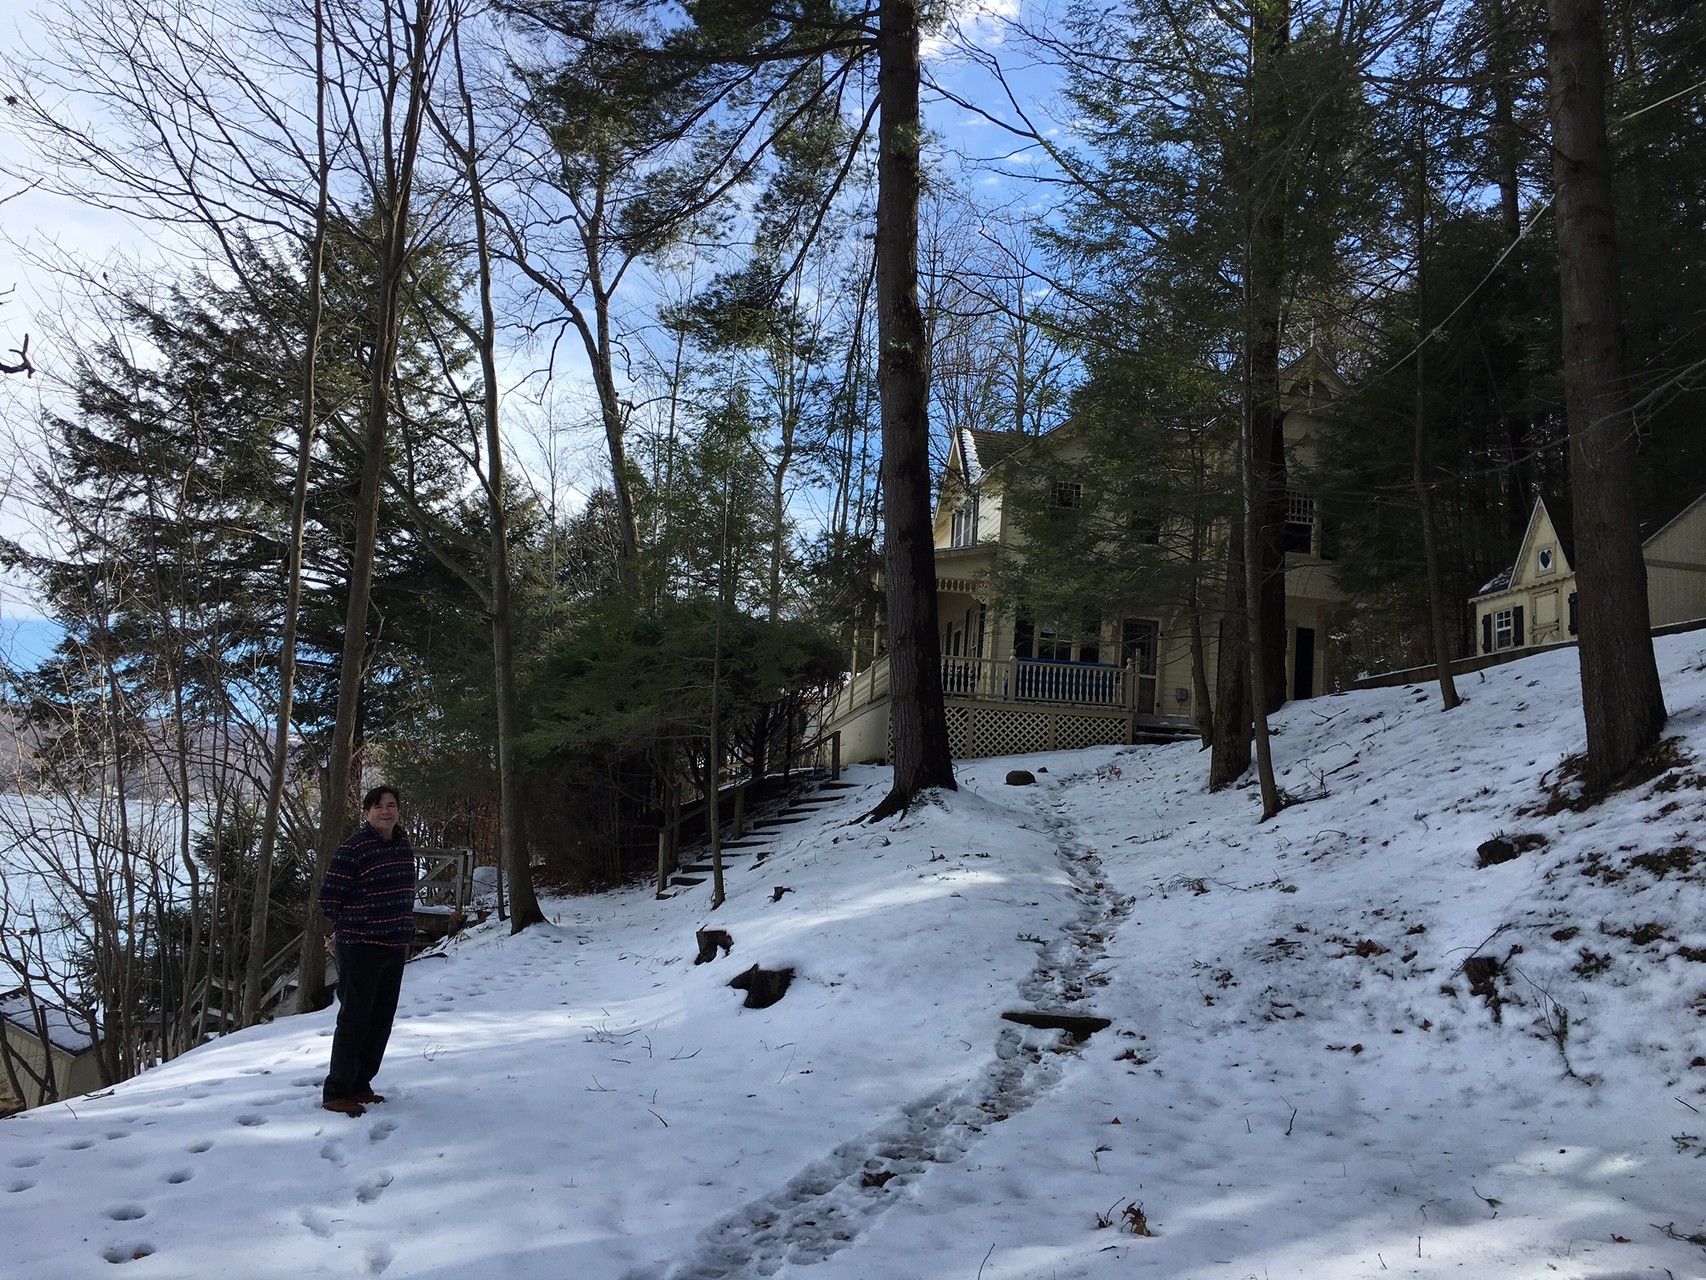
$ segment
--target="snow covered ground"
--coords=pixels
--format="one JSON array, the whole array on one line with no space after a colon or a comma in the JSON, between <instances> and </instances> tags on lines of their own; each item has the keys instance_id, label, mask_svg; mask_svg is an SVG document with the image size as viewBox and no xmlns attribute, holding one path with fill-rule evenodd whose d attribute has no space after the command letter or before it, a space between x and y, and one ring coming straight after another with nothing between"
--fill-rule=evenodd
<instances>
[{"instance_id":1,"label":"snow covered ground","mask_svg":"<svg viewBox=\"0 0 1706 1280\"><path fill-rule=\"evenodd\" d=\"M390 1100L354 1121L317 1108L332 1014L290 1018L213 1044L111 1092L0 1122L0 1276L63 1278L352 1276L618 1280L809 1274L827 1280L1464 1276L1618 1280L1706 1275L1706 838L1706 634L1659 642L1677 764L1594 809L1545 812L1563 758L1583 746L1573 653L1546 654L1464 680L1467 706L1443 715L1432 687L1400 688L1306 701L1277 717L1276 760L1296 804L1262 825L1253 789L1204 794L1205 759L1191 745L1111 749L964 764L961 790L895 821L860 826L887 773L863 768L837 802L732 865L729 902L710 913L708 884L659 903L646 889L547 903L552 922L515 938L488 924L412 967L380 1089ZM1112 1023L1080 1044L1000 1018L1033 1009L1099 1014ZM784 1000L755 1011L726 982L752 963L797 970ZM1478 867L1480 843L1528 833L1545 842L1498 866ZM728 930L733 952L696 966L694 930ZM1478 996L1462 967L1473 956L1497 971ZM1003 785L1011 767L1036 769L1038 786Z\"/></svg>"}]
</instances>

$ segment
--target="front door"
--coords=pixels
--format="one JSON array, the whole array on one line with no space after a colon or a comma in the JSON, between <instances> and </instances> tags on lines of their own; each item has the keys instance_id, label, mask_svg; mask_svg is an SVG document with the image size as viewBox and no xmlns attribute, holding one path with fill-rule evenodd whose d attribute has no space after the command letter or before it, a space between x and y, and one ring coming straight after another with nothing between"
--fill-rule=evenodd
<instances>
[{"instance_id":1,"label":"front door","mask_svg":"<svg viewBox=\"0 0 1706 1280\"><path fill-rule=\"evenodd\" d=\"M1313 628L1297 627L1294 634L1292 686L1292 699L1306 699L1314 696L1313 680L1315 653L1315 632Z\"/></svg>"}]
</instances>

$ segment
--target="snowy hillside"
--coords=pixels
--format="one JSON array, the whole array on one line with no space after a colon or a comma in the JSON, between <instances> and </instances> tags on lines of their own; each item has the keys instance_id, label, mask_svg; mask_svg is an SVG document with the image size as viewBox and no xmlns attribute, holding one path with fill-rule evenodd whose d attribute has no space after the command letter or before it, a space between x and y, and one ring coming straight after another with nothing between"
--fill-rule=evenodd
<instances>
[{"instance_id":1,"label":"snowy hillside","mask_svg":"<svg viewBox=\"0 0 1706 1280\"><path fill-rule=\"evenodd\" d=\"M728 904L708 912L709 885L658 903L646 889L546 904L553 923L514 938L488 925L412 965L380 1089L390 1100L354 1121L317 1108L332 1014L287 1019L216 1043L113 1091L0 1122L0 1276L35 1279L347 1276L612 1280L800 1274L828 1280L1369 1277L1706 1278L1706 852L1706 634L1659 642L1675 761L1649 781L1581 813L1556 788L1561 760L1583 746L1573 653L1550 653L1464 680L1467 706L1443 715L1431 687L1310 700L1277 717L1276 760L1296 804L1265 825L1250 789L1204 795L1205 758L1187 744L965 763L961 791L892 823L855 824L883 791L886 772L862 768L836 802L733 863ZM1027 1009L1096 1014L1112 1022L1080 1044L1001 1019ZM779 1004L747 1010L727 981L753 963L797 972ZM1476 848L1494 836L1539 838L1512 860L1481 868ZM696 966L695 929L726 929L733 951ZM1037 770L1038 786L1003 785L1011 767Z\"/></svg>"}]
</instances>

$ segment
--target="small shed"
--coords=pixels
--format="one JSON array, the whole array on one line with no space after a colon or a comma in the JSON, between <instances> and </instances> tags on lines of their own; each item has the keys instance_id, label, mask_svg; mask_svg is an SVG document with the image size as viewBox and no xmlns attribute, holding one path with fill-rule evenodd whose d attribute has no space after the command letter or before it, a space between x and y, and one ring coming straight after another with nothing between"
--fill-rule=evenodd
<instances>
[{"instance_id":1,"label":"small shed","mask_svg":"<svg viewBox=\"0 0 1706 1280\"><path fill-rule=\"evenodd\" d=\"M1571 554L1543 499L1537 499L1513 565L1484 586L1471 601L1478 649L1481 655L1575 640L1577 635L1578 587ZM1650 623L1655 628L1706 618L1706 498L1705 494L1659 525L1643 542Z\"/></svg>"},{"instance_id":2,"label":"small shed","mask_svg":"<svg viewBox=\"0 0 1706 1280\"><path fill-rule=\"evenodd\" d=\"M4 1051L0 1058L7 1076L12 1077L23 1107L29 1109L49 1101L78 1096L104 1086L97 1043L86 1027L61 1007L33 998L22 987L0 994L0 1033L4 1038ZM51 1097L40 1081L50 1078L54 1084Z\"/></svg>"}]
</instances>

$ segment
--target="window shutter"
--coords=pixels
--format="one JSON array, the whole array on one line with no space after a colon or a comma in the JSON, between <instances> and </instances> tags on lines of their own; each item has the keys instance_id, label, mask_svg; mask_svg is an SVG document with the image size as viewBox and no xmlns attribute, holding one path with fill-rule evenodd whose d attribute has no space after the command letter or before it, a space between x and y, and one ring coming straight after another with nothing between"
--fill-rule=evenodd
<instances>
[{"instance_id":1,"label":"window shutter","mask_svg":"<svg viewBox=\"0 0 1706 1280\"><path fill-rule=\"evenodd\" d=\"M1524 632L1523 619L1524 609L1520 606L1515 606L1512 611L1513 615L1513 647L1520 647L1524 646Z\"/></svg>"},{"instance_id":2,"label":"window shutter","mask_svg":"<svg viewBox=\"0 0 1706 1280\"><path fill-rule=\"evenodd\" d=\"M1577 610L1578 598L1577 593L1571 592L1568 598L1568 624L1569 634L1574 635L1578 633L1578 619Z\"/></svg>"},{"instance_id":3,"label":"window shutter","mask_svg":"<svg viewBox=\"0 0 1706 1280\"><path fill-rule=\"evenodd\" d=\"M1491 611L1483 614L1481 619L1482 627L1482 654L1490 654L1493 650L1493 637L1492 633L1493 617Z\"/></svg>"}]
</instances>

